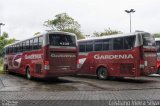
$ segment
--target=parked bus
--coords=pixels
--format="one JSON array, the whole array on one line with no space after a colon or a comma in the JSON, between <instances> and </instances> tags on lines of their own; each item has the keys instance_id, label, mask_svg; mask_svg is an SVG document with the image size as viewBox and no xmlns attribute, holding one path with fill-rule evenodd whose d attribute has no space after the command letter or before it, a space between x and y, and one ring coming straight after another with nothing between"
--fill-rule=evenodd
<instances>
[{"instance_id":1,"label":"parked bus","mask_svg":"<svg viewBox=\"0 0 160 106\"><path fill-rule=\"evenodd\" d=\"M160 74L160 38L155 38L157 49L157 74Z\"/></svg>"},{"instance_id":2,"label":"parked bus","mask_svg":"<svg viewBox=\"0 0 160 106\"><path fill-rule=\"evenodd\" d=\"M56 78L62 76L70 75L74 75L77 71L78 50L78 48L76 40L77 39L75 34L70 33L66 32L59 32L49 31L44 34L37 36L12 44L9 45L5 47L4 67L4 70L8 70L10 72L19 73L27 76L28 79L31 79L32 77L43 78L52 77Z\"/></svg>"},{"instance_id":3,"label":"parked bus","mask_svg":"<svg viewBox=\"0 0 160 106\"><path fill-rule=\"evenodd\" d=\"M78 41L79 49L79 69L78 73L81 74L85 74L96 75L100 79L105 79L109 77L131 77L146 76L150 74L155 73L156 67L156 51L155 40L153 36L149 33L143 32L135 32L135 33L116 35L112 35L103 37L87 38L89 39L80 40Z\"/></svg>"}]
</instances>

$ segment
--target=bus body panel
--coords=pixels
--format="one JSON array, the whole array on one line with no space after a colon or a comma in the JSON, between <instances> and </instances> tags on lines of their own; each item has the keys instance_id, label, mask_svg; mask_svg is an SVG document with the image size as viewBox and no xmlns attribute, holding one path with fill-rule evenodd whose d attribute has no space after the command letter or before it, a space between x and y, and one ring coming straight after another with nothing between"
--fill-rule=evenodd
<instances>
[{"instance_id":1,"label":"bus body panel","mask_svg":"<svg viewBox=\"0 0 160 106\"><path fill-rule=\"evenodd\" d=\"M137 72L136 69L139 68L138 65L138 61L140 61L138 58L136 62L135 59L136 55L138 55L138 51L136 50L129 50L125 52L123 51L118 51L102 52L96 52L88 53L88 55L83 55L83 53L81 53L79 54L79 58L80 60L86 58L85 62L83 63L79 72L81 74L89 74L96 75L97 72L96 72L99 67L106 67L109 72L109 75L112 76L139 76L137 75L141 73L135 73ZM121 58L117 57L120 56L121 56ZM107 58L107 56L111 56ZM131 59L126 59L129 58ZM131 70L128 70L129 69Z\"/></svg>"},{"instance_id":2,"label":"bus body panel","mask_svg":"<svg viewBox=\"0 0 160 106\"><path fill-rule=\"evenodd\" d=\"M44 35L43 34L44 39L42 48L37 50L32 50L15 53L9 53L5 55L4 62L4 66L7 66L9 72L10 71L15 73L19 73L25 75L26 75L26 69L29 68L30 68L30 73L32 77L42 78L53 77L57 77L69 75L73 75L77 73L77 69L78 51L77 47L78 46L72 47L70 47L75 49L70 49L69 45L68 47L62 46L57 47L56 45L54 49L48 42L50 40L47 40L49 34L48 33ZM69 36L70 33L60 32L54 32L50 34L63 34ZM60 67L64 65L66 66L64 67ZM47 64L47 69L45 68ZM66 57L64 55L65 53ZM20 43L15 43L18 44ZM10 47L9 45L8 48ZM74 42L76 42L75 40Z\"/></svg>"},{"instance_id":3,"label":"bus body panel","mask_svg":"<svg viewBox=\"0 0 160 106\"><path fill-rule=\"evenodd\" d=\"M135 34L133 34L118 36L117 37L112 35L107 37L97 38L82 40L78 41L80 51L79 56L79 69L78 73L81 74L86 74L97 75L97 71L100 67L104 67L106 68L108 72L108 76L125 77L132 77L145 76L150 74L155 73L156 67L156 50L155 45L151 46L145 45L145 48L143 45L144 41L147 44L150 40L151 39L146 40L147 38L144 39L142 36L145 36L136 32ZM124 42L126 42L129 36L130 37L132 38L129 40L132 40L133 36L135 36L135 41L128 41L129 42L135 42L134 47L131 46L130 48L122 50L113 50L113 45L113 40L118 38L123 39L124 39L122 44L121 42L119 45L124 45L124 47L126 46ZM108 40L112 41L107 43L109 45L108 50L101 50L103 49L106 43L106 40ZM92 48L91 47L91 43L88 42L92 42L93 46L92 45L93 49L89 52L83 52L88 49L86 48L88 47ZM96 46L98 45L102 45L97 48L99 51L96 51ZM98 49L100 48L102 48L102 49ZM88 46L83 46L86 45Z\"/></svg>"}]
</instances>

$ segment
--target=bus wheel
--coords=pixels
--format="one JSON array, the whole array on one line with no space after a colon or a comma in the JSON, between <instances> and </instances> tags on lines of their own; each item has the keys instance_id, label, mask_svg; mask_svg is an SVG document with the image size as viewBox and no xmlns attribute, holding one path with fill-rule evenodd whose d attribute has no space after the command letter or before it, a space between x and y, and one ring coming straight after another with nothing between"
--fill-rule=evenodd
<instances>
[{"instance_id":1,"label":"bus wheel","mask_svg":"<svg viewBox=\"0 0 160 106\"><path fill-rule=\"evenodd\" d=\"M30 73L30 69L29 66L26 70L26 73L27 79L31 79L32 78Z\"/></svg>"},{"instance_id":2,"label":"bus wheel","mask_svg":"<svg viewBox=\"0 0 160 106\"><path fill-rule=\"evenodd\" d=\"M157 74L160 74L160 66L157 70Z\"/></svg>"},{"instance_id":3,"label":"bus wheel","mask_svg":"<svg viewBox=\"0 0 160 106\"><path fill-rule=\"evenodd\" d=\"M8 71L8 66L6 65L3 66L3 71L6 71L4 72Z\"/></svg>"},{"instance_id":4,"label":"bus wheel","mask_svg":"<svg viewBox=\"0 0 160 106\"><path fill-rule=\"evenodd\" d=\"M102 80L109 78L108 77L108 72L106 68L102 67L100 67L97 72L97 77Z\"/></svg>"}]
</instances>

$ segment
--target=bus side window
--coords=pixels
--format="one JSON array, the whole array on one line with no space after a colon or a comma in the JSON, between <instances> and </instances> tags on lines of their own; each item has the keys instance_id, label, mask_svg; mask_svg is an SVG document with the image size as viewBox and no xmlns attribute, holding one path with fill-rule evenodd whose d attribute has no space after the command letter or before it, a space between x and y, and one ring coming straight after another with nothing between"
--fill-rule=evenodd
<instances>
[{"instance_id":1,"label":"bus side window","mask_svg":"<svg viewBox=\"0 0 160 106\"><path fill-rule=\"evenodd\" d=\"M16 51L19 52L20 52L20 45L18 43L16 46Z\"/></svg>"},{"instance_id":2,"label":"bus side window","mask_svg":"<svg viewBox=\"0 0 160 106\"><path fill-rule=\"evenodd\" d=\"M94 48L94 50L97 51L102 51L103 49L102 50L103 46L103 41L102 40L96 41L95 41L94 45L95 43Z\"/></svg>"},{"instance_id":3,"label":"bus side window","mask_svg":"<svg viewBox=\"0 0 160 106\"><path fill-rule=\"evenodd\" d=\"M85 43L81 43L77 44L79 45L79 51L81 52L85 52Z\"/></svg>"},{"instance_id":4,"label":"bus side window","mask_svg":"<svg viewBox=\"0 0 160 106\"><path fill-rule=\"evenodd\" d=\"M13 52L16 53L16 48L15 47L17 46L13 45Z\"/></svg>"},{"instance_id":5,"label":"bus side window","mask_svg":"<svg viewBox=\"0 0 160 106\"><path fill-rule=\"evenodd\" d=\"M14 46L12 44L11 49L12 47L11 52L12 54L14 51Z\"/></svg>"},{"instance_id":6,"label":"bus side window","mask_svg":"<svg viewBox=\"0 0 160 106\"><path fill-rule=\"evenodd\" d=\"M29 49L32 50L34 45L33 39L30 39L32 40L28 40L30 41L29 45Z\"/></svg>"},{"instance_id":7,"label":"bus side window","mask_svg":"<svg viewBox=\"0 0 160 106\"><path fill-rule=\"evenodd\" d=\"M40 38L39 36L38 45L38 49L41 49L42 48L43 40L43 36L41 36Z\"/></svg>"},{"instance_id":8,"label":"bus side window","mask_svg":"<svg viewBox=\"0 0 160 106\"><path fill-rule=\"evenodd\" d=\"M135 36L128 36L130 37L125 37L124 40L124 49L132 49L134 46L135 40Z\"/></svg>"},{"instance_id":9,"label":"bus side window","mask_svg":"<svg viewBox=\"0 0 160 106\"><path fill-rule=\"evenodd\" d=\"M22 43L20 43L19 50L19 52L22 52L23 47Z\"/></svg>"},{"instance_id":10,"label":"bus side window","mask_svg":"<svg viewBox=\"0 0 160 106\"><path fill-rule=\"evenodd\" d=\"M29 51L30 50L29 41L28 39L26 42L26 51Z\"/></svg>"},{"instance_id":11,"label":"bus side window","mask_svg":"<svg viewBox=\"0 0 160 106\"><path fill-rule=\"evenodd\" d=\"M25 41L22 43L23 47L22 49L24 49L21 51L26 51L26 42Z\"/></svg>"},{"instance_id":12,"label":"bus side window","mask_svg":"<svg viewBox=\"0 0 160 106\"><path fill-rule=\"evenodd\" d=\"M86 52L94 51L93 50L93 42L87 42L86 45Z\"/></svg>"},{"instance_id":13,"label":"bus side window","mask_svg":"<svg viewBox=\"0 0 160 106\"><path fill-rule=\"evenodd\" d=\"M7 54L9 54L9 47L7 47Z\"/></svg>"},{"instance_id":14,"label":"bus side window","mask_svg":"<svg viewBox=\"0 0 160 106\"><path fill-rule=\"evenodd\" d=\"M38 38L34 38L33 49L33 50L37 50L38 48Z\"/></svg>"},{"instance_id":15,"label":"bus side window","mask_svg":"<svg viewBox=\"0 0 160 106\"><path fill-rule=\"evenodd\" d=\"M160 41L156 41L157 52L159 53L160 51Z\"/></svg>"},{"instance_id":16,"label":"bus side window","mask_svg":"<svg viewBox=\"0 0 160 106\"><path fill-rule=\"evenodd\" d=\"M104 40L103 41L103 50L110 50L111 47L110 46L111 44L110 43L111 39L106 39Z\"/></svg>"},{"instance_id":17,"label":"bus side window","mask_svg":"<svg viewBox=\"0 0 160 106\"><path fill-rule=\"evenodd\" d=\"M9 49L9 53L12 53L12 46L10 46Z\"/></svg>"},{"instance_id":18,"label":"bus side window","mask_svg":"<svg viewBox=\"0 0 160 106\"><path fill-rule=\"evenodd\" d=\"M113 41L113 50L123 50L123 38L114 38Z\"/></svg>"}]
</instances>

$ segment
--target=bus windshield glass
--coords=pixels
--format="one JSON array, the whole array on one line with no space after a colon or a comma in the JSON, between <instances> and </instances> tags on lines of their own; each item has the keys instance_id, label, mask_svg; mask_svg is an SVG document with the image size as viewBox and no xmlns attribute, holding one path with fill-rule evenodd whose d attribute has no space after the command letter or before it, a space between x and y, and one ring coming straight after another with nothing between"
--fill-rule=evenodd
<instances>
[{"instance_id":1,"label":"bus windshield glass","mask_svg":"<svg viewBox=\"0 0 160 106\"><path fill-rule=\"evenodd\" d=\"M160 47L159 44L160 46L160 41L156 41L157 51L157 53L160 53Z\"/></svg>"},{"instance_id":2,"label":"bus windshield glass","mask_svg":"<svg viewBox=\"0 0 160 106\"><path fill-rule=\"evenodd\" d=\"M75 36L70 35L58 34L50 34L49 37L49 41L51 46L68 46L75 47L76 45L76 43L75 40L76 42L75 38L76 40Z\"/></svg>"},{"instance_id":3,"label":"bus windshield glass","mask_svg":"<svg viewBox=\"0 0 160 106\"><path fill-rule=\"evenodd\" d=\"M153 36L147 33L143 34L142 35L143 41L143 45L146 46L155 46L155 41Z\"/></svg>"}]
</instances>

